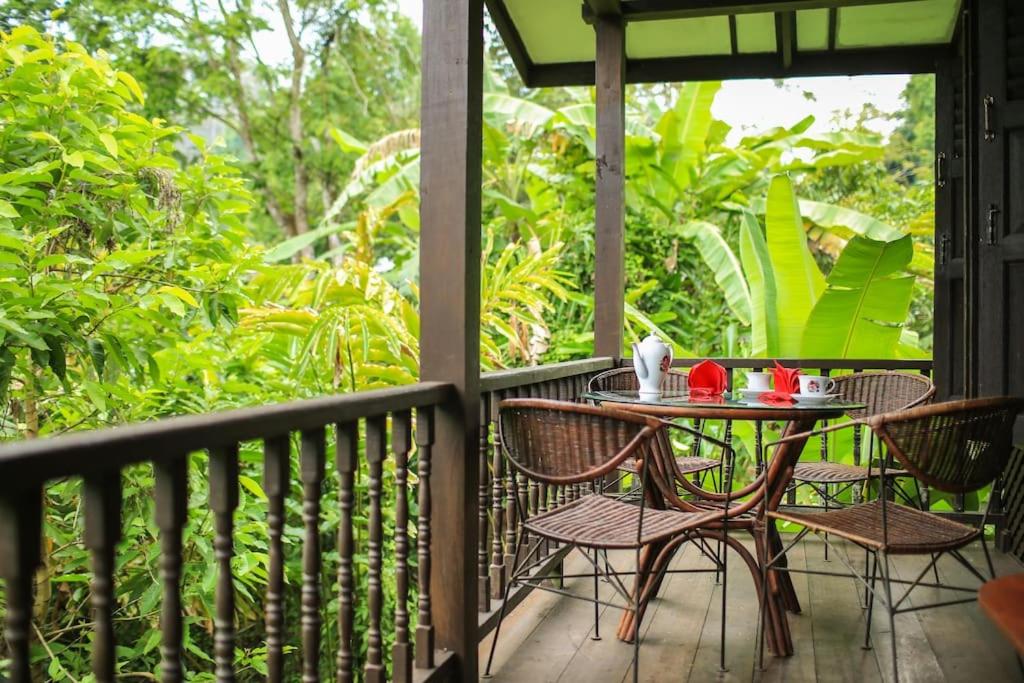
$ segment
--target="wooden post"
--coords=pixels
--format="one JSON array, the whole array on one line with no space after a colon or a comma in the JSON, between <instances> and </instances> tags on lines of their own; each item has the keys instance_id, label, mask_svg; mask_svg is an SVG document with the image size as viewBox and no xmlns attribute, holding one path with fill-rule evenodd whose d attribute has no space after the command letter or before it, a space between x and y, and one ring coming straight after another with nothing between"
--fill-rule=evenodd
<instances>
[{"instance_id":1,"label":"wooden post","mask_svg":"<svg viewBox=\"0 0 1024 683\"><path fill-rule=\"evenodd\" d=\"M433 456L432 566L431 585L436 646L455 652L460 679L477 680L478 629L476 568L478 504L478 448L480 409L479 382L481 152L482 148L483 0L425 0L424 5L422 64L421 227L421 379L454 383L456 398L436 411Z\"/></svg>"},{"instance_id":2,"label":"wooden post","mask_svg":"<svg viewBox=\"0 0 1024 683\"><path fill-rule=\"evenodd\" d=\"M595 355L620 358L623 346L625 269L624 261L625 243L625 191L624 174L625 152L625 28L621 16L601 15L595 20L596 42L596 133L595 300Z\"/></svg>"}]
</instances>

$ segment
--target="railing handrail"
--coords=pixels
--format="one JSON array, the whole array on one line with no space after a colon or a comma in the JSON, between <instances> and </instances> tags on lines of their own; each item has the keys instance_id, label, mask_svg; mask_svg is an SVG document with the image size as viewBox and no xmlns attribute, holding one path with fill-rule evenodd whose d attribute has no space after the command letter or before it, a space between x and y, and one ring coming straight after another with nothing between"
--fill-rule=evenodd
<instances>
[{"instance_id":1,"label":"railing handrail","mask_svg":"<svg viewBox=\"0 0 1024 683\"><path fill-rule=\"evenodd\" d=\"M556 380L593 372L597 372L615 367L615 360L610 357L597 357L588 359L568 361L557 363L495 371L482 373L480 379L480 392L490 392L543 382Z\"/></svg>"},{"instance_id":2,"label":"railing handrail","mask_svg":"<svg viewBox=\"0 0 1024 683\"><path fill-rule=\"evenodd\" d=\"M0 446L0 482L17 485L111 469L144 462L152 462L206 448L214 448L251 440L268 438L306 429L317 429L333 423L342 423L445 402L454 388L445 382L420 382L414 384L203 414L172 417L56 437L25 441Z\"/></svg>"},{"instance_id":3,"label":"railing handrail","mask_svg":"<svg viewBox=\"0 0 1024 683\"><path fill-rule=\"evenodd\" d=\"M924 372L933 370L933 361L929 359L872 359L850 358L813 359L803 358L779 358L731 357L719 358L709 358L727 369L743 369L755 367L771 368L776 360L782 365L792 368L837 369L858 371L865 370L908 370ZM673 363L673 367L690 367L704 359L701 358L676 358ZM632 366L632 359L624 358L621 363L624 366Z\"/></svg>"}]
</instances>

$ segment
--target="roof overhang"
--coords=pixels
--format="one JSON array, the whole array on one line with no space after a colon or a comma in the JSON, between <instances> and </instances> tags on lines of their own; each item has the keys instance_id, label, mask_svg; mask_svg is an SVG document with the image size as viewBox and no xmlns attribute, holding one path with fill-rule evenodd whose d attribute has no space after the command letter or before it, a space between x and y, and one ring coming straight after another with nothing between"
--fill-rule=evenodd
<instances>
[{"instance_id":1,"label":"roof overhang","mask_svg":"<svg viewBox=\"0 0 1024 683\"><path fill-rule=\"evenodd\" d=\"M936 61L948 55L957 30L961 0L583 0L486 0L489 12L526 86L593 85L595 41L592 25L598 15L620 17L626 26L627 80L631 83L809 76L934 72Z\"/></svg>"}]
</instances>

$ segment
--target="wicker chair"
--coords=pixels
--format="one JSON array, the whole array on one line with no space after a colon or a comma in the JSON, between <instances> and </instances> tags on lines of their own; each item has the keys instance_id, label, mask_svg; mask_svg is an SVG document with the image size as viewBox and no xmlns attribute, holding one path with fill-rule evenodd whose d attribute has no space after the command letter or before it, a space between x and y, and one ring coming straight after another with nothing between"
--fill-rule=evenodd
<instances>
[{"instance_id":1,"label":"wicker chair","mask_svg":"<svg viewBox=\"0 0 1024 683\"><path fill-rule=\"evenodd\" d=\"M835 378L835 391L845 400L866 404L866 408L848 411L847 415L857 421L875 415L912 408L930 401L936 391L933 383L924 375L889 371L885 372L862 372ZM853 464L835 462L828 459L828 440L823 440L822 459L818 461L802 461L795 467L792 489L805 485L813 489L821 499L825 509L844 506L839 497L851 490L863 485L879 472L872 473L873 435L869 441L867 465L861 465L862 449L861 428L853 428ZM910 476L906 471L888 469L887 474L888 485L905 500L910 503L914 498L897 483L896 478Z\"/></svg>"},{"instance_id":2,"label":"wicker chair","mask_svg":"<svg viewBox=\"0 0 1024 683\"><path fill-rule=\"evenodd\" d=\"M894 680L898 680L894 616L898 613L974 601L977 587L926 585L970 593L970 597L931 604L904 606L906 599L942 556L951 555L982 582L987 579L958 552L967 545L980 539L991 577L995 575L983 531L988 513L987 508L978 529L913 507L882 499L838 509L818 512L768 510L768 518L794 523L804 527L787 547L791 547L812 531L830 545L829 536L841 538L864 549L872 559L870 572L865 564L863 574L851 566L842 553L835 553L867 590L869 595L864 647L870 647L871 612L877 597L888 611ZM1024 407L1024 399L992 398L934 404L891 413L784 438L776 443L864 425L885 445L899 467L925 484L948 493L961 494L981 489L999 478L1011 453L1014 422ZM890 555L931 555L931 560L912 582L893 580L891 574ZM764 563L765 573L785 556L785 548ZM892 583L909 584L902 596L894 596ZM883 482L888 475L885 457L879 463ZM875 587L881 571L882 595Z\"/></svg>"},{"instance_id":3,"label":"wicker chair","mask_svg":"<svg viewBox=\"0 0 1024 683\"><path fill-rule=\"evenodd\" d=\"M590 486L590 492L566 504L528 518L517 497L512 498L521 529L513 555L516 559L504 596L484 675L488 677L511 588L519 584L593 602L595 638L599 638L599 606L598 583L602 576L625 603L617 606L642 616L642 598L648 586L659 582L665 568L637 578L632 592L622 582L623 573L611 570L607 552L611 549L634 549L638 569L642 550L690 535L709 521L722 519L717 511L689 512L664 508L657 496L658 487L650 484L651 473L660 471L664 465L649 468L642 463L661 457L659 446L667 424L655 418L583 404L535 399L510 399L500 403L499 424L502 445L513 477L521 476L545 486ZM587 559L593 568L594 598L572 594L545 584L551 577L536 575L536 549L550 541L569 545ZM601 495L600 480L630 459L639 463L641 494L638 505ZM638 677L639 637L634 638L634 680Z\"/></svg>"},{"instance_id":4,"label":"wicker chair","mask_svg":"<svg viewBox=\"0 0 1024 683\"><path fill-rule=\"evenodd\" d=\"M699 486L703 486L705 477L710 475L715 490L720 492L722 477L722 460L696 456L678 456L677 461L679 470L688 475L693 475ZM588 391L638 391L639 382L632 368L620 368L604 372L593 377L588 384ZM663 379L663 391L674 393L686 393L688 385L688 375L682 371L670 370ZM618 469L623 473L632 474L636 473L632 463L627 463ZM702 435L694 437L694 452L699 454ZM700 424L694 426L700 431ZM616 487L617 483L613 482L612 486Z\"/></svg>"}]
</instances>

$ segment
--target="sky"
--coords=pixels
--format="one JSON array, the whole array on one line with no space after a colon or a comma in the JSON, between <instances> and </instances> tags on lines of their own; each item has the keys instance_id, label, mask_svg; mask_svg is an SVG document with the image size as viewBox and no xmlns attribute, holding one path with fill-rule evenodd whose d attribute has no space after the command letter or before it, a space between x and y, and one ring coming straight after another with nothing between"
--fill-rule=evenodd
<instances>
[{"instance_id":1,"label":"sky","mask_svg":"<svg viewBox=\"0 0 1024 683\"><path fill-rule=\"evenodd\" d=\"M780 89L773 80L742 80L725 82L714 103L713 114L733 127L728 142L734 142L747 133L781 125L792 125L809 114L815 115L815 123L810 132L819 133L831 130L835 112L859 112L864 104L871 103L882 112L889 113L900 109L900 94L908 80L908 76L863 76L857 77L798 78L786 80ZM398 0L399 8L420 27L422 22L422 0ZM888 136L895 127L895 122L880 119L866 123L871 128ZM804 92L813 92L814 100L806 99Z\"/></svg>"}]
</instances>

